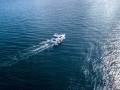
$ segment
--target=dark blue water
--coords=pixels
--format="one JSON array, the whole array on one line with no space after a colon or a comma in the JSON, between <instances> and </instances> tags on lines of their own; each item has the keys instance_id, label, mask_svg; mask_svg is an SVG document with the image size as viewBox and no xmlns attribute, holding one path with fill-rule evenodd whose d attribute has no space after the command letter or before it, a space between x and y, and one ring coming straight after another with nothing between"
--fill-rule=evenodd
<instances>
[{"instance_id":1,"label":"dark blue water","mask_svg":"<svg viewBox=\"0 0 120 90\"><path fill-rule=\"evenodd\" d=\"M111 90L120 89L120 14L119 9L120 11L120 1L116 0L55 0L0 0L0 90ZM61 32L66 34L66 38L64 42L60 45L56 47L51 47L46 49L42 51L36 52L31 54L30 49L35 49L41 47L40 43L45 40L52 38L53 33L61 33ZM22 55L25 51L26 55Z\"/></svg>"}]
</instances>

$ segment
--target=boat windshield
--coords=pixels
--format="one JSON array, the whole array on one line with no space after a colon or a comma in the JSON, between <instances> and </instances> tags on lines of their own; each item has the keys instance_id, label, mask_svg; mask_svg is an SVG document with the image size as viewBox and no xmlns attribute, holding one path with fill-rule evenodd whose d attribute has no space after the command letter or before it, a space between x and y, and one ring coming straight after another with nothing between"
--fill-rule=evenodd
<instances>
[{"instance_id":1,"label":"boat windshield","mask_svg":"<svg viewBox=\"0 0 120 90\"><path fill-rule=\"evenodd\" d=\"M56 39L54 38L51 40L56 41Z\"/></svg>"},{"instance_id":2,"label":"boat windshield","mask_svg":"<svg viewBox=\"0 0 120 90\"><path fill-rule=\"evenodd\" d=\"M54 38L57 38L59 36L54 36Z\"/></svg>"}]
</instances>

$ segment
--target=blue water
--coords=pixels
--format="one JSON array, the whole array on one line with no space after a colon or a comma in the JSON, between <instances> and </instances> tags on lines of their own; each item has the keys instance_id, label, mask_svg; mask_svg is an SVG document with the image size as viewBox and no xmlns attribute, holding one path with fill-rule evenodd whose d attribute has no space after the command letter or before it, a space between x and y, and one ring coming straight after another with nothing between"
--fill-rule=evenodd
<instances>
[{"instance_id":1,"label":"blue water","mask_svg":"<svg viewBox=\"0 0 120 90\"><path fill-rule=\"evenodd\" d=\"M0 90L115 90L120 89L120 43L120 1L118 0L0 0ZM41 51L33 52L31 54L31 47L33 51L41 47L40 43L47 40L47 39L51 39L54 33L61 33L61 32L66 34L66 38L62 44L56 47L47 48Z\"/></svg>"}]
</instances>

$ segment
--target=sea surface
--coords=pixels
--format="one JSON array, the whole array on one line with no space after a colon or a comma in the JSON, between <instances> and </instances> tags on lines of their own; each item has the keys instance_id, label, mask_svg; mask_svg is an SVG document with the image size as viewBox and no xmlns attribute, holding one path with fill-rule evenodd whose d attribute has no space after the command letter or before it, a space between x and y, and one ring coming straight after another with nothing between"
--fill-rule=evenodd
<instances>
[{"instance_id":1,"label":"sea surface","mask_svg":"<svg viewBox=\"0 0 120 90\"><path fill-rule=\"evenodd\" d=\"M0 0L0 90L119 90L120 88L120 0ZM47 47L45 46L47 41L52 38L54 33L66 33L66 38L63 43L55 47L51 46Z\"/></svg>"}]
</instances>

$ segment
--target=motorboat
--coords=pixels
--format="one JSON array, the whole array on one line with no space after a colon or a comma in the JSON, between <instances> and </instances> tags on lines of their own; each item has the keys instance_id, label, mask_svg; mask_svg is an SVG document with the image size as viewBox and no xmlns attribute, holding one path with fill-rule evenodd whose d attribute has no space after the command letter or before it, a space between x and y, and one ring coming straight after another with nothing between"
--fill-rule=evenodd
<instances>
[{"instance_id":1,"label":"motorboat","mask_svg":"<svg viewBox=\"0 0 120 90\"><path fill-rule=\"evenodd\" d=\"M58 45L63 42L63 41L65 38L65 34L62 33L62 34L55 33L53 36L52 40L51 38L51 43L55 44L53 45Z\"/></svg>"}]
</instances>

